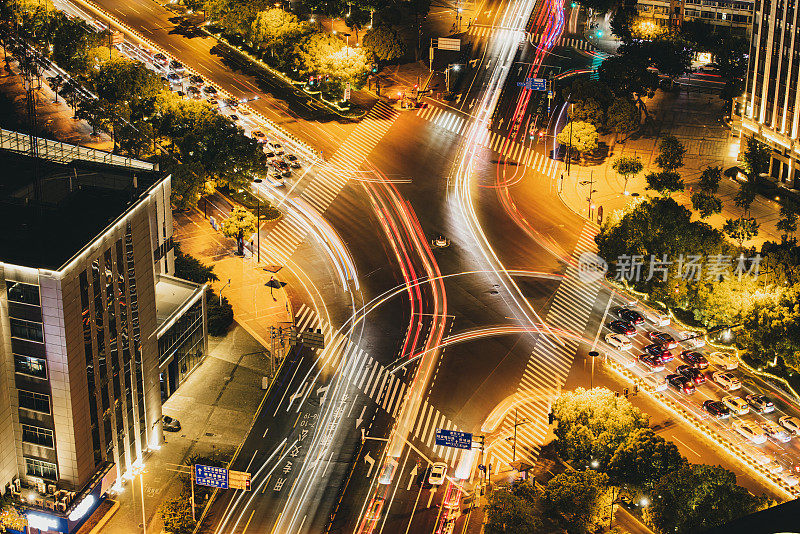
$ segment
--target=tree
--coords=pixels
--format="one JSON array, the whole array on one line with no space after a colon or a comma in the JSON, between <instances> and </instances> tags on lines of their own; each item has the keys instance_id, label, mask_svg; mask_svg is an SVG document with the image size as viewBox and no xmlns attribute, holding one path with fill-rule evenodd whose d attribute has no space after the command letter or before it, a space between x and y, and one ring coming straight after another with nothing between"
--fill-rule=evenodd
<instances>
[{"instance_id":1,"label":"tree","mask_svg":"<svg viewBox=\"0 0 800 534\"><path fill-rule=\"evenodd\" d=\"M226 297L220 298L214 291L209 289L206 295L208 332L211 336L224 336L228 331L234 320L234 316L232 307Z\"/></svg>"},{"instance_id":2,"label":"tree","mask_svg":"<svg viewBox=\"0 0 800 534\"><path fill-rule=\"evenodd\" d=\"M578 152L582 157L586 152L590 152L596 149L598 145L598 134L596 129L592 124L581 121L572 121L564 127L564 128L557 136L557 141L562 144L570 146L572 150Z\"/></svg>"},{"instance_id":3,"label":"tree","mask_svg":"<svg viewBox=\"0 0 800 534\"><path fill-rule=\"evenodd\" d=\"M363 36L362 45L376 58L380 61L389 62L395 61L400 59L405 55L406 51L405 43L400 36L397 31L386 25L380 25L368 30Z\"/></svg>"},{"instance_id":4,"label":"tree","mask_svg":"<svg viewBox=\"0 0 800 534\"><path fill-rule=\"evenodd\" d=\"M190 500L185 494L180 497L165 501L160 507L160 512L163 522L165 530L174 534L190 534L194 531L195 524L192 518L192 514Z\"/></svg>"},{"instance_id":5,"label":"tree","mask_svg":"<svg viewBox=\"0 0 800 534\"><path fill-rule=\"evenodd\" d=\"M655 172L647 174L645 178L647 183L647 189L654 190L666 198L673 193L684 189L684 183L682 178L679 173L665 170L661 172Z\"/></svg>"},{"instance_id":6,"label":"tree","mask_svg":"<svg viewBox=\"0 0 800 534\"><path fill-rule=\"evenodd\" d=\"M611 88L614 94L618 97L633 98L648 117L648 109L641 98L654 92L658 85L659 78L656 73L648 70L649 65L643 58L625 55L607 57L601 64L598 69L599 80Z\"/></svg>"},{"instance_id":7,"label":"tree","mask_svg":"<svg viewBox=\"0 0 800 534\"><path fill-rule=\"evenodd\" d=\"M738 219L727 219L722 228L723 232L738 243L740 250L742 247L744 242L757 236L758 232L759 226L754 218L746 218L742 217Z\"/></svg>"},{"instance_id":8,"label":"tree","mask_svg":"<svg viewBox=\"0 0 800 534\"><path fill-rule=\"evenodd\" d=\"M581 0L580 3L585 7L592 10L594 12L600 14L604 14L612 10L619 5L619 0Z\"/></svg>"},{"instance_id":9,"label":"tree","mask_svg":"<svg viewBox=\"0 0 800 534\"><path fill-rule=\"evenodd\" d=\"M711 193L702 190L692 194L691 198L693 210L699 212L701 220L711 215L722 212L722 203L720 199Z\"/></svg>"},{"instance_id":10,"label":"tree","mask_svg":"<svg viewBox=\"0 0 800 534\"><path fill-rule=\"evenodd\" d=\"M797 225L798 217L796 212L787 206L781 206L780 213L781 218L776 224L776 228L784 233L784 239L786 239L788 235L794 234L797 229Z\"/></svg>"},{"instance_id":11,"label":"tree","mask_svg":"<svg viewBox=\"0 0 800 534\"><path fill-rule=\"evenodd\" d=\"M603 388L586 389L578 388L571 392L564 393L553 403L553 412L556 423L555 435L557 439L556 446L561 457L581 465L587 465L593 460L599 461L601 468L605 467L619 444L623 442L629 434L638 428L648 427L648 418L636 408L626 399L617 397L610 390Z\"/></svg>"},{"instance_id":12,"label":"tree","mask_svg":"<svg viewBox=\"0 0 800 534\"><path fill-rule=\"evenodd\" d=\"M755 360L764 363L780 360L795 371L800 371L800 310L797 305L800 294L796 288L781 288L773 291L749 310L744 316L744 326L737 338L737 342L745 352Z\"/></svg>"},{"instance_id":13,"label":"tree","mask_svg":"<svg viewBox=\"0 0 800 534\"><path fill-rule=\"evenodd\" d=\"M717 194L722 176L722 169L718 166L712 167L710 166L703 170L700 177L699 186L701 191L713 194Z\"/></svg>"},{"instance_id":14,"label":"tree","mask_svg":"<svg viewBox=\"0 0 800 534\"><path fill-rule=\"evenodd\" d=\"M754 182L748 181L740 183L739 191L734 197L734 204L743 210L744 214L747 214L757 195L757 191Z\"/></svg>"},{"instance_id":15,"label":"tree","mask_svg":"<svg viewBox=\"0 0 800 534\"><path fill-rule=\"evenodd\" d=\"M654 487L652 503L646 511L646 519L659 534L673 534L677 532L701 532L765 508L770 502L765 496L753 496L746 489L736 485L736 477L734 473L718 466L698 465L688 465L663 477Z\"/></svg>"},{"instance_id":16,"label":"tree","mask_svg":"<svg viewBox=\"0 0 800 534\"><path fill-rule=\"evenodd\" d=\"M608 474L621 484L632 484L636 486L648 488L658 482L661 477L686 465L687 461L680 453L674 444L657 435L648 428L641 428L633 431L627 438L616 450L609 464Z\"/></svg>"},{"instance_id":17,"label":"tree","mask_svg":"<svg viewBox=\"0 0 800 534\"><path fill-rule=\"evenodd\" d=\"M612 132L622 135L626 135L638 129L640 125L640 114L634 103L627 98L616 98L607 111L606 125Z\"/></svg>"},{"instance_id":18,"label":"tree","mask_svg":"<svg viewBox=\"0 0 800 534\"><path fill-rule=\"evenodd\" d=\"M255 47L268 49L273 57L274 55L276 46L284 43L288 40L298 36L303 30L303 25L299 23L297 17L293 14L278 8L272 8L267 10L258 12L251 25L251 39Z\"/></svg>"},{"instance_id":19,"label":"tree","mask_svg":"<svg viewBox=\"0 0 800 534\"><path fill-rule=\"evenodd\" d=\"M258 222L253 214L241 206L235 206L228 217L221 224L222 231L223 235L237 239L238 253L241 257L244 253L244 242L248 240L256 231Z\"/></svg>"},{"instance_id":20,"label":"tree","mask_svg":"<svg viewBox=\"0 0 800 534\"><path fill-rule=\"evenodd\" d=\"M742 154L743 167L748 174L751 180L755 179L761 174L768 172L771 158L771 149L766 145L757 140L755 137L748 137L746 140L745 150Z\"/></svg>"},{"instance_id":21,"label":"tree","mask_svg":"<svg viewBox=\"0 0 800 534\"><path fill-rule=\"evenodd\" d=\"M72 74L79 75L87 75L92 66L90 60L89 51L93 48L99 46L103 38L103 34L95 31L84 21L78 18L70 18L64 17L56 27L52 37L53 53L52 58L55 63Z\"/></svg>"},{"instance_id":22,"label":"tree","mask_svg":"<svg viewBox=\"0 0 800 534\"><path fill-rule=\"evenodd\" d=\"M369 12L360 8L351 5L351 11L347 14L345 19L348 27L354 32L355 41L357 44L359 37L359 31L365 27L369 22L371 17Z\"/></svg>"},{"instance_id":23,"label":"tree","mask_svg":"<svg viewBox=\"0 0 800 534\"><path fill-rule=\"evenodd\" d=\"M297 48L298 68L301 76L320 76L335 83L331 85L331 92L340 97L343 91L344 83L349 82L358 87L364 84L369 67L365 51L361 48L353 48L345 46L340 40L327 33L315 32L308 36Z\"/></svg>"},{"instance_id":24,"label":"tree","mask_svg":"<svg viewBox=\"0 0 800 534\"><path fill-rule=\"evenodd\" d=\"M499 487L491 493L486 510L487 520L484 531L488 534L514 533L525 534L534 534L540 532L542 523L538 516L535 504L520 491L515 487Z\"/></svg>"},{"instance_id":25,"label":"tree","mask_svg":"<svg viewBox=\"0 0 800 534\"><path fill-rule=\"evenodd\" d=\"M625 156L621 156L614 161L612 168L619 174L623 176L625 180L624 191L627 195L627 184L629 179L639 173L643 170L643 165L639 157Z\"/></svg>"},{"instance_id":26,"label":"tree","mask_svg":"<svg viewBox=\"0 0 800 534\"><path fill-rule=\"evenodd\" d=\"M175 276L187 280L200 284L206 283L219 280L218 276L214 273L214 268L203 263L195 257L185 253L181 249L177 242L175 245Z\"/></svg>"},{"instance_id":27,"label":"tree","mask_svg":"<svg viewBox=\"0 0 800 534\"><path fill-rule=\"evenodd\" d=\"M257 13L266 9L273 4L266 0L205 0L204 5L204 10L208 18L212 20L228 32L246 35L250 31L252 22L255 18Z\"/></svg>"},{"instance_id":28,"label":"tree","mask_svg":"<svg viewBox=\"0 0 800 534\"><path fill-rule=\"evenodd\" d=\"M609 86L599 81L588 78L578 78L572 85L569 92L569 101L575 103L579 101L584 101L591 98L597 101L604 111L608 108L614 100L614 96Z\"/></svg>"},{"instance_id":29,"label":"tree","mask_svg":"<svg viewBox=\"0 0 800 534\"><path fill-rule=\"evenodd\" d=\"M659 154L655 159L655 163L661 168L666 171L674 171L684 165L683 158L686 152L686 148L675 136L667 135L660 140L659 147Z\"/></svg>"},{"instance_id":30,"label":"tree","mask_svg":"<svg viewBox=\"0 0 800 534\"><path fill-rule=\"evenodd\" d=\"M605 113L601 105L596 99L590 97L584 100L579 100L571 104L569 111L569 116L572 121L581 121L589 123L597 128L602 127L605 121Z\"/></svg>"},{"instance_id":31,"label":"tree","mask_svg":"<svg viewBox=\"0 0 800 534\"><path fill-rule=\"evenodd\" d=\"M568 532L594 532L601 524L605 524L612 501L612 497L608 487L608 475L590 469L583 471L571 471L557 475L548 482L543 492L542 501L544 507L554 513L562 516Z\"/></svg>"},{"instance_id":32,"label":"tree","mask_svg":"<svg viewBox=\"0 0 800 534\"><path fill-rule=\"evenodd\" d=\"M610 22L610 26L613 34L617 36L623 43L630 43L633 39L632 26L638 17L638 13L636 9L627 5L621 5L615 12Z\"/></svg>"}]
</instances>

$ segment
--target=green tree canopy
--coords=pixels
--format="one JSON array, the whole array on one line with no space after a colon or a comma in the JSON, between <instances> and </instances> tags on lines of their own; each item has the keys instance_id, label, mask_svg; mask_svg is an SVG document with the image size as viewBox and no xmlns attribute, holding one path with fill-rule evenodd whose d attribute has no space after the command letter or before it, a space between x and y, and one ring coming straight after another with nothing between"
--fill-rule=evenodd
<instances>
[{"instance_id":1,"label":"green tree canopy","mask_svg":"<svg viewBox=\"0 0 800 534\"><path fill-rule=\"evenodd\" d=\"M796 371L800 371L800 303L800 293L796 288L784 289L778 288L751 309L745 316L744 327L738 331L737 342L747 354L757 361L764 363L779 359Z\"/></svg>"},{"instance_id":2,"label":"green tree canopy","mask_svg":"<svg viewBox=\"0 0 800 534\"><path fill-rule=\"evenodd\" d=\"M304 25L300 23L295 15L279 8L272 8L257 13L251 25L251 39L256 47L268 49L274 54L276 46L285 43L289 40L296 38L303 32Z\"/></svg>"},{"instance_id":3,"label":"green tree canopy","mask_svg":"<svg viewBox=\"0 0 800 534\"><path fill-rule=\"evenodd\" d=\"M574 102L583 101L589 99L594 99L599 103L603 110L606 110L614 100L614 96L609 86L599 81L588 78L578 78L572 85L570 89L569 96L570 102Z\"/></svg>"},{"instance_id":4,"label":"green tree canopy","mask_svg":"<svg viewBox=\"0 0 800 534\"><path fill-rule=\"evenodd\" d=\"M610 390L603 388L589 389L578 388L573 391L564 393L553 403L553 411L556 422L557 449L562 457L581 465L589 465L592 460L597 460L601 466L606 466L617 447L634 429L648 427L648 418L636 408L626 399L615 396Z\"/></svg>"},{"instance_id":5,"label":"green tree canopy","mask_svg":"<svg viewBox=\"0 0 800 534\"><path fill-rule=\"evenodd\" d=\"M654 487L652 503L646 511L646 517L653 528L660 534L665 534L701 532L765 508L770 502L765 496L755 497L744 488L737 485L735 474L723 468L704 465L688 465L663 477Z\"/></svg>"},{"instance_id":6,"label":"green tree canopy","mask_svg":"<svg viewBox=\"0 0 800 534\"><path fill-rule=\"evenodd\" d=\"M674 444L657 435L648 428L638 428L632 432L616 450L609 464L608 472L610 476L621 484L630 484L640 487L648 488L658 482L661 477L686 465L687 461L680 453Z\"/></svg>"},{"instance_id":7,"label":"green tree canopy","mask_svg":"<svg viewBox=\"0 0 800 534\"><path fill-rule=\"evenodd\" d=\"M196 258L183 252L177 242L175 245L175 276L187 280L200 284L220 280L214 272L213 266L206 265Z\"/></svg>"},{"instance_id":8,"label":"green tree canopy","mask_svg":"<svg viewBox=\"0 0 800 534\"><path fill-rule=\"evenodd\" d=\"M722 203L720 199L710 192L700 190L692 194L691 199L693 209L699 213L701 219L717 213L720 213L722 209Z\"/></svg>"},{"instance_id":9,"label":"green tree canopy","mask_svg":"<svg viewBox=\"0 0 800 534\"><path fill-rule=\"evenodd\" d=\"M89 51L100 45L103 38L102 34L96 32L84 21L78 18L71 18L61 15L59 24L55 26L52 38L53 52L52 58L56 64L71 73L81 75L87 74L91 66Z\"/></svg>"},{"instance_id":10,"label":"green tree canopy","mask_svg":"<svg viewBox=\"0 0 800 534\"><path fill-rule=\"evenodd\" d=\"M611 509L612 497L608 487L608 475L590 469L583 471L571 471L557 475L547 483L542 496L542 503L550 512L562 516L568 531L577 533L594 532L602 525L606 524Z\"/></svg>"},{"instance_id":11,"label":"green tree canopy","mask_svg":"<svg viewBox=\"0 0 800 534\"><path fill-rule=\"evenodd\" d=\"M664 170L666 171L649 173L645 177L647 184L647 189L654 190L663 196L668 196L673 193L684 189L684 183L682 178L678 172Z\"/></svg>"},{"instance_id":12,"label":"green tree canopy","mask_svg":"<svg viewBox=\"0 0 800 534\"><path fill-rule=\"evenodd\" d=\"M362 86L369 68L366 54L362 48L353 48L345 46L342 41L327 33L316 32L310 35L299 45L298 54L298 65L300 73L304 76L315 75L332 78L341 82L350 82L357 86Z\"/></svg>"},{"instance_id":13,"label":"green tree canopy","mask_svg":"<svg viewBox=\"0 0 800 534\"><path fill-rule=\"evenodd\" d=\"M745 143L745 149L742 155L743 165L750 178L754 179L763 173L768 172L770 163L771 153L771 149L766 145L757 140L755 137L747 137Z\"/></svg>"},{"instance_id":14,"label":"green tree canopy","mask_svg":"<svg viewBox=\"0 0 800 534\"><path fill-rule=\"evenodd\" d=\"M94 82L98 97L102 100L114 104L125 103L134 114L142 115L147 112L158 94L164 90L164 85L158 74L146 67L143 63L125 58L118 57L101 64L94 77Z\"/></svg>"},{"instance_id":15,"label":"green tree canopy","mask_svg":"<svg viewBox=\"0 0 800 534\"><path fill-rule=\"evenodd\" d=\"M588 122L578 121L572 121L564 127L564 128L557 136L558 142L565 145L571 146L573 150L581 154L595 150L598 145L598 135L596 127Z\"/></svg>"},{"instance_id":16,"label":"green tree canopy","mask_svg":"<svg viewBox=\"0 0 800 534\"><path fill-rule=\"evenodd\" d=\"M600 103L594 97L590 97L584 100L579 100L572 103L569 109L569 116L572 121L580 121L592 124L596 128L602 127L605 121L605 113L603 108Z\"/></svg>"},{"instance_id":17,"label":"green tree canopy","mask_svg":"<svg viewBox=\"0 0 800 534\"><path fill-rule=\"evenodd\" d=\"M386 25L380 25L368 30L363 37L362 44L378 61L391 62L401 59L406 54L406 48L405 43L400 36L397 31Z\"/></svg>"},{"instance_id":18,"label":"green tree canopy","mask_svg":"<svg viewBox=\"0 0 800 534\"><path fill-rule=\"evenodd\" d=\"M659 143L659 154L655 159L655 163L664 170L669 171L674 171L684 165L683 160L686 150L685 146L673 135L665 135Z\"/></svg>"},{"instance_id":19,"label":"green tree canopy","mask_svg":"<svg viewBox=\"0 0 800 534\"><path fill-rule=\"evenodd\" d=\"M619 174L623 176L625 180L624 191L627 192L627 184L629 179L639 173L643 170L643 165L639 157L629 156L621 156L616 159L612 165L612 168Z\"/></svg>"},{"instance_id":20,"label":"green tree canopy","mask_svg":"<svg viewBox=\"0 0 800 534\"><path fill-rule=\"evenodd\" d=\"M516 533L521 534L536 534L541 532L542 522L536 509L535 501L527 497L518 487L499 487L491 493L486 510L487 521L485 527L485 533L490 534Z\"/></svg>"},{"instance_id":21,"label":"green tree canopy","mask_svg":"<svg viewBox=\"0 0 800 534\"><path fill-rule=\"evenodd\" d=\"M758 235L759 225L754 218L749 218L741 217L737 219L727 219L722 229L725 234L737 242L740 248L742 247L744 242L750 240Z\"/></svg>"},{"instance_id":22,"label":"green tree canopy","mask_svg":"<svg viewBox=\"0 0 800 534\"><path fill-rule=\"evenodd\" d=\"M718 166L710 166L705 168L701 174L699 184L700 190L708 193L715 194L718 192L719 186L722 176L722 169Z\"/></svg>"},{"instance_id":23,"label":"green tree canopy","mask_svg":"<svg viewBox=\"0 0 800 534\"><path fill-rule=\"evenodd\" d=\"M616 98L607 111L606 126L613 132L622 135L628 134L638 129L640 125L640 114L635 104L627 98Z\"/></svg>"},{"instance_id":24,"label":"green tree canopy","mask_svg":"<svg viewBox=\"0 0 800 534\"><path fill-rule=\"evenodd\" d=\"M221 227L223 235L237 239L238 243L238 251L241 256L243 253L243 242L249 240L252 235L256 233L258 221L254 215L242 206L234 206L229 216L221 222Z\"/></svg>"}]
</instances>

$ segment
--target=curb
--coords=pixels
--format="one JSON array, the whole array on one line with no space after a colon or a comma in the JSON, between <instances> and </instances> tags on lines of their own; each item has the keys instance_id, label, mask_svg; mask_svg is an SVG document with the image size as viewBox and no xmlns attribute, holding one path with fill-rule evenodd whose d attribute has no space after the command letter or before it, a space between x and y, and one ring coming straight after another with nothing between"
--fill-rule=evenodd
<instances>
[{"instance_id":1,"label":"curb","mask_svg":"<svg viewBox=\"0 0 800 534\"><path fill-rule=\"evenodd\" d=\"M106 513L98 522L87 534L99 534L108 521L113 517L120 506L120 502L112 499L108 499L114 504L112 506Z\"/></svg>"}]
</instances>

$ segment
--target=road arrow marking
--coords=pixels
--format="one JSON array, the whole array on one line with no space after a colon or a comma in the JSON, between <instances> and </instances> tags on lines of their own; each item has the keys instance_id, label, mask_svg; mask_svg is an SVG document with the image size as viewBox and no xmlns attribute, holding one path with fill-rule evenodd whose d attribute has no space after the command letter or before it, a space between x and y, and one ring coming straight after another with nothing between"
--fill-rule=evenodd
<instances>
[{"instance_id":1,"label":"road arrow marking","mask_svg":"<svg viewBox=\"0 0 800 534\"><path fill-rule=\"evenodd\" d=\"M359 428L361 425L364 419L363 419L366 407L367 406L363 406L362 409L360 416L356 419L356 428Z\"/></svg>"},{"instance_id":2,"label":"road arrow marking","mask_svg":"<svg viewBox=\"0 0 800 534\"><path fill-rule=\"evenodd\" d=\"M294 400L303 396L306 388L306 384L304 383L300 390L296 393L291 395L289 399L289 403L287 407L287 412L288 412L294 401Z\"/></svg>"},{"instance_id":3,"label":"road arrow marking","mask_svg":"<svg viewBox=\"0 0 800 534\"><path fill-rule=\"evenodd\" d=\"M373 468L375 461L370 455L368 451L364 458L365 462L369 465L368 471L366 476L368 479L371 475L371 472Z\"/></svg>"},{"instance_id":4,"label":"road arrow marking","mask_svg":"<svg viewBox=\"0 0 800 534\"><path fill-rule=\"evenodd\" d=\"M407 491L410 490L412 483L415 479L417 475L418 469L417 465L415 465L411 471L409 481L407 487Z\"/></svg>"},{"instance_id":5,"label":"road arrow marking","mask_svg":"<svg viewBox=\"0 0 800 534\"><path fill-rule=\"evenodd\" d=\"M433 486L430 490L429 500L427 506L429 509L432 505L432 502L437 489L436 486Z\"/></svg>"},{"instance_id":6,"label":"road arrow marking","mask_svg":"<svg viewBox=\"0 0 800 534\"><path fill-rule=\"evenodd\" d=\"M320 396L324 395L327 391L329 387L327 384L326 386L320 387L317 391L318 396Z\"/></svg>"},{"instance_id":7,"label":"road arrow marking","mask_svg":"<svg viewBox=\"0 0 800 534\"><path fill-rule=\"evenodd\" d=\"M473 67L477 64L479 58L474 58L476 59L469 60L469 64L472 68Z\"/></svg>"}]
</instances>

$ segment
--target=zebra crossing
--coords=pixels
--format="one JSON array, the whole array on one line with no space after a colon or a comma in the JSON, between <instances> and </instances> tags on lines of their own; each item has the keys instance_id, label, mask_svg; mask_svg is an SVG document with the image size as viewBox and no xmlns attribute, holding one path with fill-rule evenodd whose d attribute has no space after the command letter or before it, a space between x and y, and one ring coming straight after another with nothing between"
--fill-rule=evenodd
<instances>
[{"instance_id":1,"label":"zebra crossing","mask_svg":"<svg viewBox=\"0 0 800 534\"><path fill-rule=\"evenodd\" d=\"M527 422L517 427L516 459L534 460L549 431L548 418L552 399L564 383L569 372L579 344L576 340L563 339L563 346L548 336L540 336L532 353L517 389L517 395L526 401L518 407L518 419ZM596 253L594 239L598 227L588 222L582 230L563 280L556 293L545 320L551 328L582 334L585 328L602 284L600 279L589 283L579 280L577 266L581 254L589 252ZM502 470L501 465L511 464L514 453L510 442L503 439L489 452L488 459L496 473ZM513 430L514 421L507 419L502 426L502 435L509 435Z\"/></svg>"},{"instance_id":2,"label":"zebra crossing","mask_svg":"<svg viewBox=\"0 0 800 534\"><path fill-rule=\"evenodd\" d=\"M399 413L408 389L407 384L395 376L384 366L372 358L363 350L343 336L335 334L329 323L321 320L316 312L302 303L295 315L295 324L298 331L303 331L309 328L322 330L332 347L329 352L331 361L325 363L340 372L344 369L348 373L346 377L349 382L377 404L385 412L392 417L396 417ZM456 466L459 458L458 450L434 444L435 431L439 428L450 430L461 430L454 423L427 401L423 401L417 422L414 426L413 437L417 439L432 451L434 455L450 465ZM346 366L347 361L353 362Z\"/></svg>"},{"instance_id":3,"label":"zebra crossing","mask_svg":"<svg viewBox=\"0 0 800 534\"><path fill-rule=\"evenodd\" d=\"M593 45L584 39L561 36L556 43L556 46L576 48L578 50L594 51L598 50ZM486 37L497 34L497 36L502 37L513 30L492 27L490 26L476 26L469 27L467 34L476 37ZM526 39L533 44L539 43L543 39L543 34L525 34ZM514 32L523 37L523 33L518 31Z\"/></svg>"},{"instance_id":4,"label":"zebra crossing","mask_svg":"<svg viewBox=\"0 0 800 534\"><path fill-rule=\"evenodd\" d=\"M300 197L321 214L324 213L352 176L357 173L367 157L386 134L399 115L391 106L379 101L345 140L333 156L317 171L316 175L303 190ZM307 228L291 218L284 217L269 233L267 258L276 263L282 263L290 257L307 235Z\"/></svg>"},{"instance_id":5,"label":"zebra crossing","mask_svg":"<svg viewBox=\"0 0 800 534\"><path fill-rule=\"evenodd\" d=\"M523 143L509 140L500 134L486 130L477 138L477 143L519 163L547 175L554 175L558 162L547 157L540 153L536 152L535 147L527 146ZM464 134L469 124L466 117L440 107L429 104L427 107L417 110L416 115L424 120L429 121L458 135Z\"/></svg>"}]
</instances>

